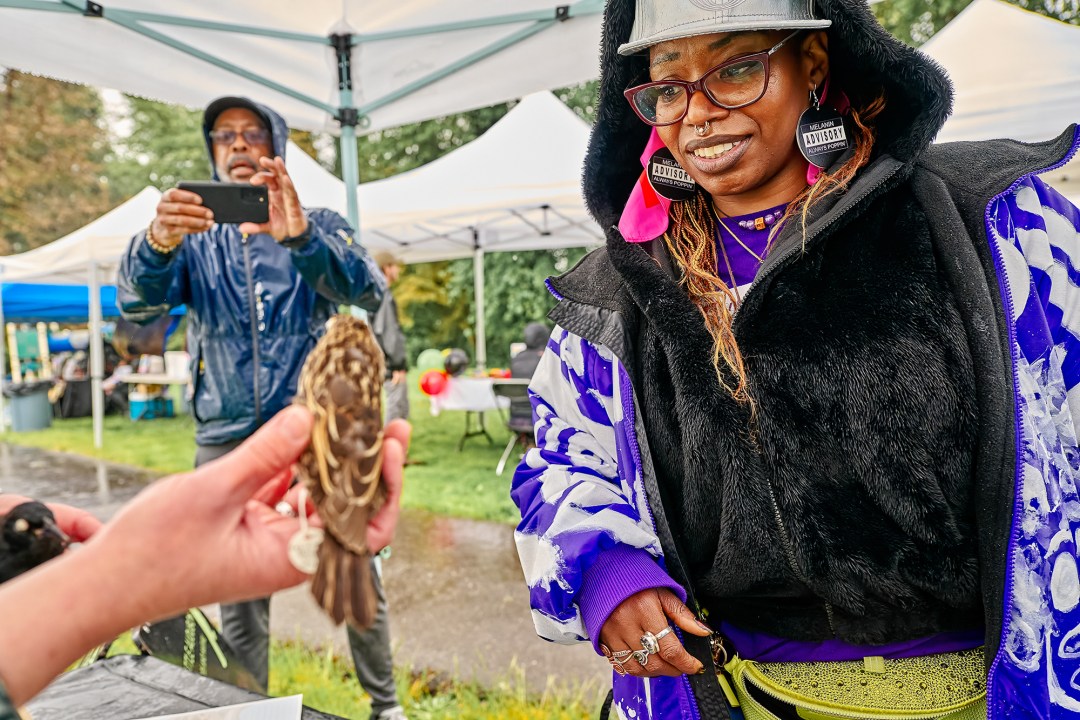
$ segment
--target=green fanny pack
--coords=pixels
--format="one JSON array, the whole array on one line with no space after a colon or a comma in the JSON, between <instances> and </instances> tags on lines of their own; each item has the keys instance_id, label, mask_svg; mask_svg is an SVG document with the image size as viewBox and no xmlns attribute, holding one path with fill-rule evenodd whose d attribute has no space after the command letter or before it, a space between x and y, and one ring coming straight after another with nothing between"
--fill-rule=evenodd
<instances>
[{"instance_id":1,"label":"green fanny pack","mask_svg":"<svg viewBox=\"0 0 1080 720\"><path fill-rule=\"evenodd\" d=\"M805 720L986 720L986 676L982 648L969 650L898 659L867 657L860 661L789 662L761 663L734 658L725 664L719 679L730 704L741 708L746 720L772 720L794 718Z\"/></svg>"}]
</instances>

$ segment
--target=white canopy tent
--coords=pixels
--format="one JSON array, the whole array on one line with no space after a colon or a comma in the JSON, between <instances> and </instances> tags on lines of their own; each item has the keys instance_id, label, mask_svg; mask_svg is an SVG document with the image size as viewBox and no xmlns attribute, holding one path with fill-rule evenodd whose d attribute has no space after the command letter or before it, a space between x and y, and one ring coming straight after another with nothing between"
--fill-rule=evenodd
<instances>
[{"instance_id":1,"label":"white canopy tent","mask_svg":"<svg viewBox=\"0 0 1080 720\"><path fill-rule=\"evenodd\" d=\"M102 336L102 312L99 288L102 283L114 284L120 259L131 237L153 217L161 194L156 188L147 187L127 201L83 227L56 241L21 254L0 258L0 281L58 285L86 285L89 293L89 326L91 337L91 367L104 368ZM102 373L91 373L93 427L95 448L102 445L103 406ZM2 301L0 303L0 329L4 325ZM0 392L0 417L3 416L3 396ZM0 390L4 379L0 372Z\"/></svg>"},{"instance_id":2,"label":"white canopy tent","mask_svg":"<svg viewBox=\"0 0 1080 720\"><path fill-rule=\"evenodd\" d=\"M548 91L527 96L479 138L418 169L359 186L363 241L368 248L391 250L410 263L466 257L485 251L550 249L599 244L604 236L585 208L581 186L582 169L591 127Z\"/></svg>"},{"instance_id":3,"label":"white canopy tent","mask_svg":"<svg viewBox=\"0 0 1080 720\"><path fill-rule=\"evenodd\" d=\"M586 210L581 189L581 175L591 127L548 91L528 96L477 139L420 168L384 180L363 184L360 188L362 241L370 250L389 249L407 262L421 262L473 256L476 317L476 364L482 368L486 365L486 337L484 321L484 258L485 252L565 248L601 244L603 235Z\"/></svg>"},{"instance_id":4,"label":"white canopy tent","mask_svg":"<svg viewBox=\"0 0 1080 720\"><path fill-rule=\"evenodd\" d=\"M954 111L937 138L939 142L1007 137L1029 142L1046 140L1060 134L1069 123L1080 122L1080 26L1069 25L1023 9L1002 0L974 0L963 12L922 46L922 50L947 70L953 82L955 95ZM1080 158L1061 169L1046 174L1045 179L1075 202L1080 201Z\"/></svg>"},{"instance_id":5,"label":"white canopy tent","mask_svg":"<svg viewBox=\"0 0 1080 720\"><path fill-rule=\"evenodd\" d=\"M482 366L486 363L484 323L484 253L498 251L557 249L601 244L604 236L585 208L581 190L582 167L591 128L554 95L547 91L527 96L479 138L420 168L383 180L362 184L358 191L361 214L361 242L370 251L389 250L408 263L473 257L474 261L474 288L476 303L476 362ZM340 210L344 202L344 184L294 145L285 153L288 166L303 204Z\"/></svg>"},{"instance_id":6,"label":"white canopy tent","mask_svg":"<svg viewBox=\"0 0 1080 720\"><path fill-rule=\"evenodd\" d=\"M282 113L293 128L340 133L345 185L357 186L355 132L385 128L506 101L534 91L582 82L597 76L602 0L475 0L466 3L441 0L239 0L186 0L183 4L167 0L0 0L0 65L193 107L203 107L214 96L243 94L264 102ZM348 217L355 227L359 221L351 192Z\"/></svg>"}]
</instances>

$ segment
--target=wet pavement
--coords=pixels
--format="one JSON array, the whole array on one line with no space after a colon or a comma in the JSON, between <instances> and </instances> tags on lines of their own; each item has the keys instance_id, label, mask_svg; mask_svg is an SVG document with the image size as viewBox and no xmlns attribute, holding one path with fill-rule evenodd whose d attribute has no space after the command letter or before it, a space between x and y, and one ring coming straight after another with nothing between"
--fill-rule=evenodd
<instances>
[{"instance_id":1,"label":"wet pavement","mask_svg":"<svg viewBox=\"0 0 1080 720\"><path fill-rule=\"evenodd\" d=\"M528 608L528 594L513 544L511 526L446 517L406 509L402 514L391 558L384 563L384 583L389 603L396 664L432 670L488 685L509 679L511 665L523 669L529 690L541 693L551 682L576 685L585 682L598 691L609 681L610 672L588 645L558 646L539 639L534 632ZM0 489L85 508L104 520L155 477L146 472L74 456L0 443ZM272 601L271 630L275 636L298 639L317 648L331 645L347 656L348 650L344 629L334 627L319 611L305 585L276 595Z\"/></svg>"}]
</instances>

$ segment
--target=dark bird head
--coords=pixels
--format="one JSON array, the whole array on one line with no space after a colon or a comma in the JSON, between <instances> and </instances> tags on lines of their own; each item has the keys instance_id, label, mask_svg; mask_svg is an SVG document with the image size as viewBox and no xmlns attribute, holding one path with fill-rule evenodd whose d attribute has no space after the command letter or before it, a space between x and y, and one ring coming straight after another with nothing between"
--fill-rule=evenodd
<instances>
[{"instance_id":1,"label":"dark bird head","mask_svg":"<svg viewBox=\"0 0 1080 720\"><path fill-rule=\"evenodd\" d=\"M38 564L61 554L71 541L68 537L57 525L55 517L51 510L43 504L35 501L30 501L16 506L3 518L2 537L8 553L28 553L34 561Z\"/></svg>"}]
</instances>

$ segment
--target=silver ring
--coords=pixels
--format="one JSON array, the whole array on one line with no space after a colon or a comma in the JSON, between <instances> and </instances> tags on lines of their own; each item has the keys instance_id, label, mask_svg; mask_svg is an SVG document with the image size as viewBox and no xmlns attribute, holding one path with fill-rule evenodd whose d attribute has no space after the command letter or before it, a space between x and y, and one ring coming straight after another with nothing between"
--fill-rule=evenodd
<instances>
[{"instance_id":1,"label":"silver ring","mask_svg":"<svg viewBox=\"0 0 1080 720\"><path fill-rule=\"evenodd\" d=\"M636 660L640 664L642 668L646 668L648 664L648 658L652 653L647 649L643 648L643 649L632 652L632 658Z\"/></svg>"},{"instance_id":2,"label":"silver ring","mask_svg":"<svg viewBox=\"0 0 1080 720\"><path fill-rule=\"evenodd\" d=\"M281 515L288 517L297 517L297 513L287 501L282 500L277 503L274 509Z\"/></svg>"},{"instance_id":3,"label":"silver ring","mask_svg":"<svg viewBox=\"0 0 1080 720\"><path fill-rule=\"evenodd\" d=\"M647 631L640 639L643 649L650 654L655 654L659 653L659 640L672 632L672 628L668 626L655 634Z\"/></svg>"}]
</instances>

